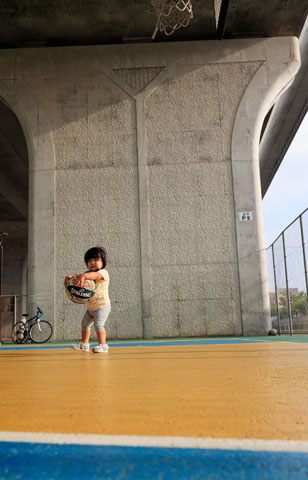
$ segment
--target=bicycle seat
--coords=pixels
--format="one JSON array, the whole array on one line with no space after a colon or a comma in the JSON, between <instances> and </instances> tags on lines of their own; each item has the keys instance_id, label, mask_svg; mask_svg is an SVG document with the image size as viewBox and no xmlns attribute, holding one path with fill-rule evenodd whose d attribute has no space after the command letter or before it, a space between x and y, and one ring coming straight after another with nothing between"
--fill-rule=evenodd
<instances>
[{"instance_id":1,"label":"bicycle seat","mask_svg":"<svg viewBox=\"0 0 308 480\"><path fill-rule=\"evenodd\" d=\"M28 317L30 315L28 314L22 314L23 317Z\"/></svg>"}]
</instances>

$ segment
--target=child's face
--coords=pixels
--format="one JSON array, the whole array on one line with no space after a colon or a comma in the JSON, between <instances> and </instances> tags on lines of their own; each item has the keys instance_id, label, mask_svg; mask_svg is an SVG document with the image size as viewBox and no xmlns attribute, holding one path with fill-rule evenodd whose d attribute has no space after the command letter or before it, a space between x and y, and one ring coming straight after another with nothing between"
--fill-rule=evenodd
<instances>
[{"instance_id":1,"label":"child's face","mask_svg":"<svg viewBox=\"0 0 308 480\"><path fill-rule=\"evenodd\" d=\"M90 271L97 271L103 268L103 262L101 258L92 258L94 259L89 259L88 263L87 261L87 266Z\"/></svg>"}]
</instances>

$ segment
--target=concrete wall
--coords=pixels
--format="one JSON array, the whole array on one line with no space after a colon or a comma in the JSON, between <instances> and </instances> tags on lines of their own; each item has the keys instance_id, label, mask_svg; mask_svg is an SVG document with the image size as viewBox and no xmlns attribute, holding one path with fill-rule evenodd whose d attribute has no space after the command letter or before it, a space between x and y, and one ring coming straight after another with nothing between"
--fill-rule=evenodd
<instances>
[{"instance_id":1,"label":"concrete wall","mask_svg":"<svg viewBox=\"0 0 308 480\"><path fill-rule=\"evenodd\" d=\"M64 293L63 283L64 275L84 270L83 257L85 250L97 244L106 246L109 256L110 288L112 311L107 326L109 338L127 338L219 335L264 334L269 328L269 303L264 294L266 287L266 267L262 258L264 247L260 187L258 181L258 140L263 118L271 104L295 74L299 64L297 41L291 38L234 41L38 49L0 51L0 94L14 109L25 131L30 158L29 287L31 301L42 303L54 323L56 340L79 338L83 307L70 304ZM253 211L253 221L239 222L239 211Z\"/></svg>"},{"instance_id":2,"label":"concrete wall","mask_svg":"<svg viewBox=\"0 0 308 480\"><path fill-rule=\"evenodd\" d=\"M241 335L239 289L230 148L233 123L240 99L258 67L258 63L205 65L200 60L193 66L176 66L166 82L160 86L147 98L145 111L148 152L149 205L152 264L152 305L153 333L158 336L213 335Z\"/></svg>"}]
</instances>

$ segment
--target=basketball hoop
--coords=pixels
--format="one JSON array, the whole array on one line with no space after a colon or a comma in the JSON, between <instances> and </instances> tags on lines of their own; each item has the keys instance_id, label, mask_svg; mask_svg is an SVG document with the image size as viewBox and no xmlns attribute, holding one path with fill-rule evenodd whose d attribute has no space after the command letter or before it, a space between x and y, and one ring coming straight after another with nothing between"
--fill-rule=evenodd
<instances>
[{"instance_id":1,"label":"basketball hoop","mask_svg":"<svg viewBox=\"0 0 308 480\"><path fill-rule=\"evenodd\" d=\"M149 0L154 8L157 18L157 22L152 38L154 40L158 30L165 33L168 36L174 33L178 29L182 27L187 27L190 21L193 17L192 4L192 0Z\"/></svg>"}]
</instances>

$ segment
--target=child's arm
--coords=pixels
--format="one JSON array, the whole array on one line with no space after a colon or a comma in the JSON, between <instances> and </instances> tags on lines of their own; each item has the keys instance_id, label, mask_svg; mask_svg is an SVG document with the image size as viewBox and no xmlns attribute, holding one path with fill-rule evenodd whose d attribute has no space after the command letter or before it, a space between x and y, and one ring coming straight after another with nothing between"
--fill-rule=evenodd
<instances>
[{"instance_id":1,"label":"child's arm","mask_svg":"<svg viewBox=\"0 0 308 480\"><path fill-rule=\"evenodd\" d=\"M103 278L103 277L100 273L96 272L85 272L87 273L80 274L76 277L77 285L83 285L85 280L102 280Z\"/></svg>"}]
</instances>

